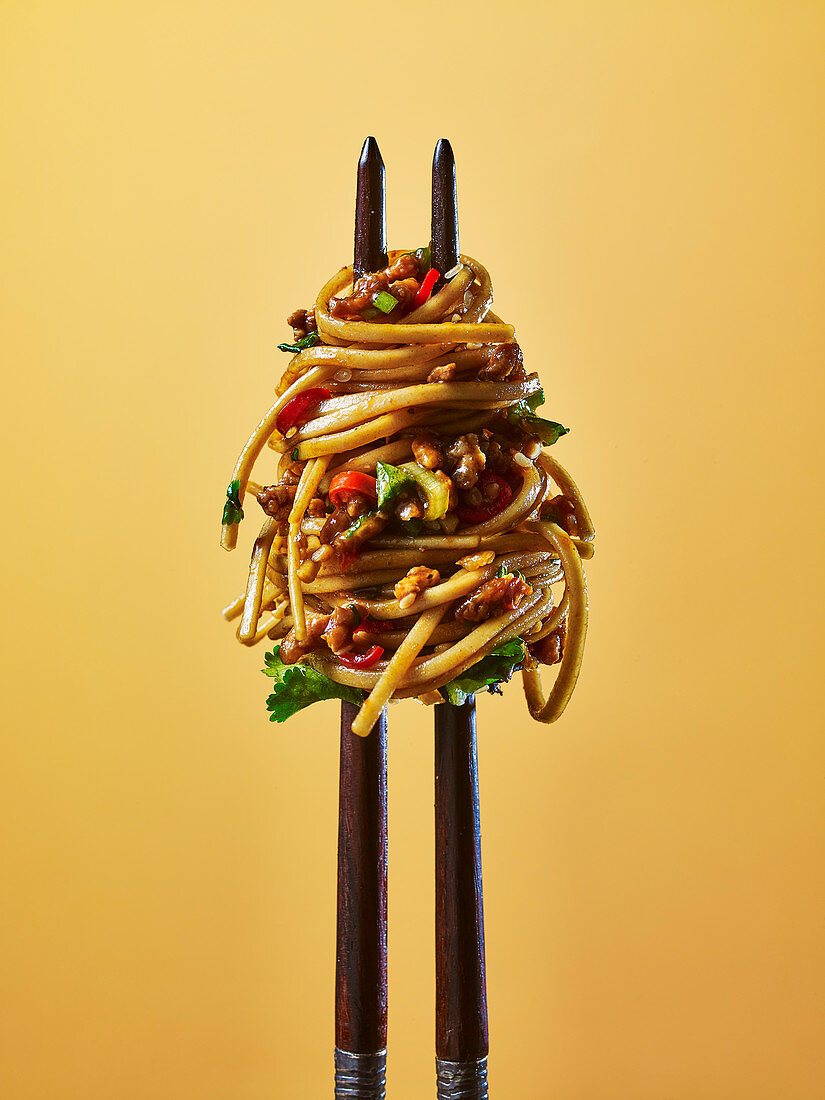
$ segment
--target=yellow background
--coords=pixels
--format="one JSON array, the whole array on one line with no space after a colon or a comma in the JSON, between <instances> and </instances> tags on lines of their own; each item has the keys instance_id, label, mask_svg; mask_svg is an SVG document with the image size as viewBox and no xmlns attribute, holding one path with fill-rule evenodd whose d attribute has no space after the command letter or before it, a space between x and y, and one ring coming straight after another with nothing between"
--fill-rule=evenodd
<instances>
[{"instance_id":1,"label":"yellow background","mask_svg":"<svg viewBox=\"0 0 825 1100\"><path fill-rule=\"evenodd\" d=\"M822 544L825 4L799 2L316 4L5 0L2 54L3 396L3 908L0 1092L8 1100L256 1100L331 1096L337 740L331 702L284 728L267 723L261 653L239 648L217 610L242 585L246 548L230 558L217 548L217 522L229 470L285 362L273 346L287 334L283 318L350 257L355 165L364 135L375 133L387 162L390 243L414 246L428 238L429 163L436 138L449 135L457 152L463 247L491 267L503 316L514 321L530 367L542 372L551 414L574 428L556 450L583 486L600 534L590 568L592 630L578 692L562 723L547 729L527 720L519 687L479 703L493 1094L523 1100L803 1100L823 1096ZM391 713L390 1087L393 1100L433 1095L432 771L430 713L406 703Z\"/></svg>"}]
</instances>

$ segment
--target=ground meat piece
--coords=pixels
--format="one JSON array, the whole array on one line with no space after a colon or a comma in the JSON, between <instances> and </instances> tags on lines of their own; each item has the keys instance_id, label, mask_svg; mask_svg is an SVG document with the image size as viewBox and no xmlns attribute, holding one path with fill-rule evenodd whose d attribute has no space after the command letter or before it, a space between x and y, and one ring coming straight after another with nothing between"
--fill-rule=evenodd
<instances>
[{"instance_id":1,"label":"ground meat piece","mask_svg":"<svg viewBox=\"0 0 825 1100\"><path fill-rule=\"evenodd\" d=\"M279 484L293 485L297 485L303 472L306 462L292 462L287 466L279 479Z\"/></svg>"},{"instance_id":2,"label":"ground meat piece","mask_svg":"<svg viewBox=\"0 0 825 1100\"><path fill-rule=\"evenodd\" d=\"M486 364L481 367L477 376L479 380L489 381L493 380L498 381L510 378L519 367L523 376L523 356L520 347L516 342L496 345L493 349Z\"/></svg>"},{"instance_id":3,"label":"ground meat piece","mask_svg":"<svg viewBox=\"0 0 825 1100\"><path fill-rule=\"evenodd\" d=\"M456 363L448 363L433 368L429 373L426 380L429 383L438 383L447 382L453 380L457 374L458 368Z\"/></svg>"},{"instance_id":4,"label":"ground meat piece","mask_svg":"<svg viewBox=\"0 0 825 1100\"><path fill-rule=\"evenodd\" d=\"M329 302L329 312L334 317L342 319L360 319L362 312L371 305L375 295L383 290L387 290L389 286L389 280L385 272L379 272L366 275L356 281L352 293L348 296L340 298L336 297L331 298Z\"/></svg>"},{"instance_id":5,"label":"ground meat piece","mask_svg":"<svg viewBox=\"0 0 825 1100\"><path fill-rule=\"evenodd\" d=\"M503 577L495 577L485 582L459 604L454 613L454 618L472 622L482 622L507 610L514 610L525 596L530 595L533 589L520 574L508 574Z\"/></svg>"},{"instance_id":6,"label":"ground meat piece","mask_svg":"<svg viewBox=\"0 0 825 1100\"><path fill-rule=\"evenodd\" d=\"M573 537L578 537L578 526L574 506L571 500L562 494L560 494L542 504L540 513L542 520L548 520L557 524L569 535Z\"/></svg>"},{"instance_id":7,"label":"ground meat piece","mask_svg":"<svg viewBox=\"0 0 825 1100\"><path fill-rule=\"evenodd\" d=\"M279 655L284 664L293 664L314 648L326 629L329 621L330 616L317 614L307 610L305 614L306 620L306 637L304 641L298 641L293 628L280 643Z\"/></svg>"},{"instance_id":8,"label":"ground meat piece","mask_svg":"<svg viewBox=\"0 0 825 1100\"><path fill-rule=\"evenodd\" d=\"M481 439L480 445L486 456L486 468L494 472L501 474L505 473L511 466L511 456L503 450L501 445L497 440L490 438Z\"/></svg>"},{"instance_id":9,"label":"ground meat piece","mask_svg":"<svg viewBox=\"0 0 825 1100\"><path fill-rule=\"evenodd\" d=\"M352 492L349 496L346 503L346 509L347 515L351 518L356 519L365 514L370 510L373 502L372 498L358 492Z\"/></svg>"},{"instance_id":10,"label":"ground meat piece","mask_svg":"<svg viewBox=\"0 0 825 1100\"><path fill-rule=\"evenodd\" d=\"M271 486L265 486L257 493L256 498L266 514L275 519L283 520L287 519L296 494L296 489L304 467L304 463L292 463L285 470L277 483Z\"/></svg>"},{"instance_id":11,"label":"ground meat piece","mask_svg":"<svg viewBox=\"0 0 825 1100\"><path fill-rule=\"evenodd\" d=\"M389 518L384 512L376 512L365 516L357 528L350 533L344 532L337 534L333 540L333 544L338 551L343 554L354 554L360 551L365 543L383 530Z\"/></svg>"},{"instance_id":12,"label":"ground meat piece","mask_svg":"<svg viewBox=\"0 0 825 1100\"><path fill-rule=\"evenodd\" d=\"M438 436L432 432L423 432L415 437L412 442L412 451L417 464L426 469L439 469L444 463L444 454L442 445Z\"/></svg>"},{"instance_id":13,"label":"ground meat piece","mask_svg":"<svg viewBox=\"0 0 825 1100\"><path fill-rule=\"evenodd\" d=\"M308 505L306 514L313 518L319 518L326 515L326 505L323 499L317 497L312 499L311 499Z\"/></svg>"},{"instance_id":14,"label":"ground meat piece","mask_svg":"<svg viewBox=\"0 0 825 1100\"><path fill-rule=\"evenodd\" d=\"M566 621L562 620L557 629L533 645L529 646L530 651L540 663L551 665L561 662L566 638Z\"/></svg>"},{"instance_id":15,"label":"ground meat piece","mask_svg":"<svg viewBox=\"0 0 825 1100\"><path fill-rule=\"evenodd\" d=\"M348 606L338 606L328 617L328 623L323 633L323 637L332 651L337 653L348 649L352 644L353 631L360 620L353 608Z\"/></svg>"},{"instance_id":16,"label":"ground meat piece","mask_svg":"<svg viewBox=\"0 0 825 1100\"><path fill-rule=\"evenodd\" d=\"M412 253L407 253L399 256L386 270L387 275L391 281L402 280L410 278L418 279L421 273L421 265L419 259Z\"/></svg>"},{"instance_id":17,"label":"ground meat piece","mask_svg":"<svg viewBox=\"0 0 825 1100\"><path fill-rule=\"evenodd\" d=\"M328 544L333 543L336 537L342 532L352 526L352 521L347 513L346 508L340 507L336 507L334 511L328 516L324 525L319 534L319 537L322 544Z\"/></svg>"},{"instance_id":18,"label":"ground meat piece","mask_svg":"<svg viewBox=\"0 0 825 1100\"><path fill-rule=\"evenodd\" d=\"M424 514L424 508L418 499L414 498L410 498L402 501L396 508L396 515L400 520L405 521L422 518Z\"/></svg>"},{"instance_id":19,"label":"ground meat piece","mask_svg":"<svg viewBox=\"0 0 825 1100\"><path fill-rule=\"evenodd\" d=\"M407 279L391 284L390 293L398 300L399 306L392 312L396 312L400 308L404 313L408 312L419 290L419 283L414 279Z\"/></svg>"},{"instance_id":20,"label":"ground meat piece","mask_svg":"<svg viewBox=\"0 0 825 1100\"><path fill-rule=\"evenodd\" d=\"M343 319L360 319L364 311L373 304L376 295L382 291L387 291L402 301L402 307L395 307L392 312L394 320L408 308L414 295L410 293L412 285L406 281L411 279L416 281L415 294L418 290L417 280L420 274L420 262L413 254L406 254L399 257L383 271L368 274L363 276L355 282L352 293L346 297L329 299L329 311L332 316ZM398 286L398 294L394 283Z\"/></svg>"},{"instance_id":21,"label":"ground meat piece","mask_svg":"<svg viewBox=\"0 0 825 1100\"><path fill-rule=\"evenodd\" d=\"M406 576L395 584L394 593L399 602L399 606L403 609L411 607L416 601L421 592L440 582L440 574L438 570L423 566L417 566L410 569Z\"/></svg>"},{"instance_id":22,"label":"ground meat piece","mask_svg":"<svg viewBox=\"0 0 825 1100\"><path fill-rule=\"evenodd\" d=\"M288 316L287 323L293 328L293 337L296 342L304 338L311 332L317 331L317 328L314 310L298 309Z\"/></svg>"},{"instance_id":23,"label":"ground meat piece","mask_svg":"<svg viewBox=\"0 0 825 1100\"><path fill-rule=\"evenodd\" d=\"M287 520L296 494L296 484L285 485L280 483L275 485L264 487L257 493L256 499L266 514L276 520Z\"/></svg>"},{"instance_id":24,"label":"ground meat piece","mask_svg":"<svg viewBox=\"0 0 825 1100\"><path fill-rule=\"evenodd\" d=\"M458 438L447 451L447 455L454 460L453 478L460 488L464 490L470 489L477 483L480 472L485 468L486 458L479 446L478 437L473 433L469 433Z\"/></svg>"},{"instance_id":25,"label":"ground meat piece","mask_svg":"<svg viewBox=\"0 0 825 1100\"><path fill-rule=\"evenodd\" d=\"M485 550L476 552L459 559L457 563L462 569L470 571L482 568L492 563L496 555L495 550Z\"/></svg>"}]
</instances>

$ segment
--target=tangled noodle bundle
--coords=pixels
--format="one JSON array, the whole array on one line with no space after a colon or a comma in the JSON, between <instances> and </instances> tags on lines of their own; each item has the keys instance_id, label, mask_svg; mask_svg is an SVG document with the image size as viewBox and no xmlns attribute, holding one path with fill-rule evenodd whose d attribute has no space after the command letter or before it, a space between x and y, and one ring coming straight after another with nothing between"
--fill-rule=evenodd
<instances>
[{"instance_id":1,"label":"tangled noodle bundle","mask_svg":"<svg viewBox=\"0 0 825 1100\"><path fill-rule=\"evenodd\" d=\"M391 252L387 271L353 282L353 268L343 268L322 288L313 312L300 311L291 317L298 341L274 403L247 442L237 462L227 495L221 544L234 548L245 495L257 496L266 518L254 544L246 592L224 610L227 619L239 619L238 639L251 646L266 637L280 641L265 670L276 682L268 706L279 720L317 698L340 697L363 703L352 730L366 735L390 698L460 702L477 689L493 688L520 667L530 714L542 723L558 719L573 692L581 662L587 623L587 595L581 560L592 556L594 529L575 483L547 450L566 429L534 413L544 399L537 375L526 373L513 328L493 313L490 275L479 262L465 255L435 293L426 297L437 273L428 275L429 251ZM254 465L267 446L279 455L276 479L266 486L250 481ZM545 700L538 671L540 662L559 665L552 688Z\"/></svg>"}]
</instances>

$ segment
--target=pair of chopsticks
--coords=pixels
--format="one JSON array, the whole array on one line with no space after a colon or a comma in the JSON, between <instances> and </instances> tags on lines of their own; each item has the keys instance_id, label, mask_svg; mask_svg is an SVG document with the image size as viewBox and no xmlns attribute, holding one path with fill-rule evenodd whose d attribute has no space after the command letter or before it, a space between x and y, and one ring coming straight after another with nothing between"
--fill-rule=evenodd
<instances>
[{"instance_id":1,"label":"pair of chopsticks","mask_svg":"<svg viewBox=\"0 0 825 1100\"><path fill-rule=\"evenodd\" d=\"M367 738L356 737L350 728L358 708L342 702L341 717L335 1017L335 1098L383 1100L385 1092L387 1021L387 730L386 709ZM436 956L436 1072L438 1100L486 1100L488 1043L475 706L472 698L459 707L446 703L435 705ZM355 278L386 267L385 169L376 141L370 136L364 143L358 168L354 260ZM434 153L432 179L431 264L443 274L459 263L455 163L451 143L441 138Z\"/></svg>"}]
</instances>

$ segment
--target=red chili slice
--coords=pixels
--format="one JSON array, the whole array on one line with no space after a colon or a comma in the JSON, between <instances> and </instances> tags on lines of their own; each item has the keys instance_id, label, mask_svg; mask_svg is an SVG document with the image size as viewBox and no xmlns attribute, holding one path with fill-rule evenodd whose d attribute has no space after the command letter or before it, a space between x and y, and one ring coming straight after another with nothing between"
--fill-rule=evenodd
<instances>
[{"instance_id":1,"label":"red chili slice","mask_svg":"<svg viewBox=\"0 0 825 1100\"><path fill-rule=\"evenodd\" d=\"M362 654L357 653L341 654L338 655L338 659L345 667L356 670L367 669L373 667L381 658L384 652L383 647L375 645Z\"/></svg>"},{"instance_id":2,"label":"red chili slice","mask_svg":"<svg viewBox=\"0 0 825 1100\"><path fill-rule=\"evenodd\" d=\"M441 274L433 268L431 268L425 276L423 281L412 303L412 309L416 309L422 305L427 301L434 286Z\"/></svg>"},{"instance_id":3,"label":"red chili slice","mask_svg":"<svg viewBox=\"0 0 825 1100\"><path fill-rule=\"evenodd\" d=\"M276 421L276 427L283 436L302 419L307 411L331 396L330 391L322 387L316 387L304 391L298 394L287 403L280 412Z\"/></svg>"},{"instance_id":4,"label":"red chili slice","mask_svg":"<svg viewBox=\"0 0 825 1100\"><path fill-rule=\"evenodd\" d=\"M501 476L486 470L479 479L478 486L484 496L484 488L493 484L499 485L499 492L495 499L486 504L477 507L459 506L456 510L459 519L466 525L474 525L485 522L502 512L509 504L513 496L513 489Z\"/></svg>"},{"instance_id":5,"label":"red chili slice","mask_svg":"<svg viewBox=\"0 0 825 1100\"><path fill-rule=\"evenodd\" d=\"M396 627L392 620L376 620L364 619L357 627L354 633L361 631L368 634L378 634L393 631Z\"/></svg>"},{"instance_id":6,"label":"red chili slice","mask_svg":"<svg viewBox=\"0 0 825 1100\"><path fill-rule=\"evenodd\" d=\"M376 478L358 471L346 470L333 477L329 487L328 496L335 505L343 505L355 492L377 500L377 482Z\"/></svg>"}]
</instances>

